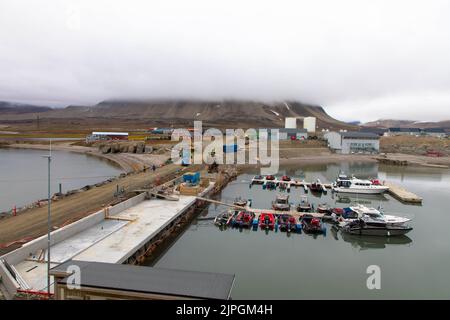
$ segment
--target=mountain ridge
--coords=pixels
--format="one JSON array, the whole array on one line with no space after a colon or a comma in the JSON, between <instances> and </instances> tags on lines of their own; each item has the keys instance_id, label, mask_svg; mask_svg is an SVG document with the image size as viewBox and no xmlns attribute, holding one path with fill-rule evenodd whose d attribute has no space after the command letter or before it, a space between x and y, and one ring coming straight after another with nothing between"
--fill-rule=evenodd
<instances>
[{"instance_id":1,"label":"mountain ridge","mask_svg":"<svg viewBox=\"0 0 450 320\"><path fill-rule=\"evenodd\" d=\"M323 107L294 101L263 102L248 100L196 100L192 99L162 100L124 100L106 100L92 106L68 106L64 108L55 108L40 113L40 118L59 119L88 119L98 121L109 119L140 122L144 122L149 124L153 123L157 125L192 125L194 120L201 120L206 125L210 125L242 127L284 127L284 117L305 117L312 116L317 118L317 124L319 128L336 129L353 129L357 127L335 119L328 115ZM10 120L17 120L35 119L35 114L17 113L8 115Z\"/></svg>"},{"instance_id":2,"label":"mountain ridge","mask_svg":"<svg viewBox=\"0 0 450 320\"><path fill-rule=\"evenodd\" d=\"M408 128L450 128L450 120L436 121L437 122L429 121L406 120L386 119L379 119L379 120L368 122L361 125L363 127L387 128L393 127Z\"/></svg>"}]
</instances>

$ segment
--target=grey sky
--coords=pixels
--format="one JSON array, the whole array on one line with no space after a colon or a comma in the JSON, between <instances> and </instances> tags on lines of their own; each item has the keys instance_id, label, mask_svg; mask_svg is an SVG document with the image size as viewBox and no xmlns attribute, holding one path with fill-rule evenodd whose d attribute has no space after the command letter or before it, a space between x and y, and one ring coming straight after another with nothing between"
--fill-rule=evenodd
<instances>
[{"instance_id":1,"label":"grey sky","mask_svg":"<svg viewBox=\"0 0 450 320\"><path fill-rule=\"evenodd\" d=\"M380 118L395 118L425 120L441 120L450 118L450 0L419 1L409 0L380 1L374 0L307 1L165 0L130 1L2 0L0 4L0 99L60 106L71 104L94 104L104 99L121 98L182 97L187 98L236 98L266 100L293 99L323 105L331 115L344 120L374 120Z\"/></svg>"}]
</instances>

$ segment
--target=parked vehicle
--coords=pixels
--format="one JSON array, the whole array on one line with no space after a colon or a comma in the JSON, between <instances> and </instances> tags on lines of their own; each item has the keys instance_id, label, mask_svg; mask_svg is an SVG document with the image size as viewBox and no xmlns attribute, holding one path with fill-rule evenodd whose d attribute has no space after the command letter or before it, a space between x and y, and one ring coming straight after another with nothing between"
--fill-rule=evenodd
<instances>
[{"instance_id":1,"label":"parked vehicle","mask_svg":"<svg viewBox=\"0 0 450 320\"><path fill-rule=\"evenodd\" d=\"M289 176L285 175L283 175L281 179L282 181L286 181L287 182L291 181L291 178Z\"/></svg>"}]
</instances>

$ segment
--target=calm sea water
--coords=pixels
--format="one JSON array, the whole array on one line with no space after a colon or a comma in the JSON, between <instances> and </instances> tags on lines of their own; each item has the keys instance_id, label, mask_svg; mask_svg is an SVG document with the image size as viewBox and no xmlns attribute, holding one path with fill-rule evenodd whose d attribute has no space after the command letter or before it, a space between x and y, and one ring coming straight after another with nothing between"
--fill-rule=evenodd
<instances>
[{"instance_id":1,"label":"calm sea water","mask_svg":"<svg viewBox=\"0 0 450 320\"><path fill-rule=\"evenodd\" d=\"M37 200L47 198L47 159L42 157L48 152L39 150L0 149L0 212L11 210L15 204L18 207L31 203ZM52 151L53 158L51 163L52 177L51 183L52 193L59 192L59 183L61 183L63 192L99 182L120 174L123 171L109 162L87 155L62 151Z\"/></svg>"},{"instance_id":2,"label":"calm sea water","mask_svg":"<svg viewBox=\"0 0 450 320\"><path fill-rule=\"evenodd\" d=\"M422 168L381 166L371 163L341 163L315 166L284 167L279 173L311 181L319 177L324 182L333 181L340 170L361 177L376 177L398 183L424 198L423 206L405 205L388 195L379 196L337 197L330 194L319 196L308 194L309 200L317 205L324 202L337 207L345 207L357 202L377 208L381 203L386 212L413 218L411 225L415 228L406 236L388 238L351 236L335 232L328 224L326 236L312 236L308 235L233 229L221 230L213 225L212 221L197 220L155 261L147 261L149 266L236 274L236 280L232 295L234 299L246 298L297 299L411 299L419 298L450 299L450 213L447 206L450 200L450 170ZM267 191L258 186L249 187L249 182L255 171L241 175L224 189L218 199L231 202L238 196L253 199L253 207L268 208L278 191ZM378 265L381 271L381 290L368 290L366 282L368 277L367 268L371 265ZM211 204L201 217L214 216L226 208ZM299 188L291 190L290 197L291 202L297 203L304 192Z\"/></svg>"}]
</instances>

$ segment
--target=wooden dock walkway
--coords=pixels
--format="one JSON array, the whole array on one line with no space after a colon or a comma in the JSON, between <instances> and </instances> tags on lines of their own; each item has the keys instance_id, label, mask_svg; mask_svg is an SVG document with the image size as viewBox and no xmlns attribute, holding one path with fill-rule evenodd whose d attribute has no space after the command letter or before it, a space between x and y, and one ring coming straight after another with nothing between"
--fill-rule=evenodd
<instances>
[{"instance_id":1,"label":"wooden dock walkway","mask_svg":"<svg viewBox=\"0 0 450 320\"><path fill-rule=\"evenodd\" d=\"M415 194L393 183L389 182L385 182L384 184L389 187L388 193L399 200L406 203L410 203L421 204L423 200L422 198Z\"/></svg>"}]
</instances>

